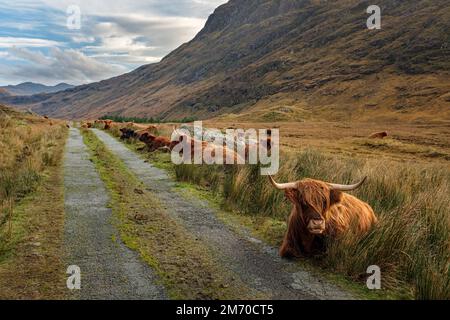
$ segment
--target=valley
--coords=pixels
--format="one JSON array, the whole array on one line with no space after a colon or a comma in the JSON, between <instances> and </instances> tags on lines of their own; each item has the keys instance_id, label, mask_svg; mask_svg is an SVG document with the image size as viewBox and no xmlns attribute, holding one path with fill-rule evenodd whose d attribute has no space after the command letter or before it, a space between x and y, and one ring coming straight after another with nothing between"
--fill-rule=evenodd
<instances>
[{"instance_id":1,"label":"valley","mask_svg":"<svg viewBox=\"0 0 450 320\"><path fill-rule=\"evenodd\" d=\"M206 1L185 1L178 5L196 9L187 18L169 4L145 3L161 10L159 17L138 14L117 12L127 6L112 6L104 16L90 13L80 21L89 25L45 39L50 28L32 40L25 38L27 25L22 23L17 38L8 35L12 24L5 22L0 33L0 63L11 84L0 87L0 300L344 300L363 299L450 300L450 292L450 10L446 0L379 1L381 28L367 28L367 1L265 0L228 0L202 21L196 12ZM261 152L257 163L235 164L207 163L203 153L245 160L257 149L277 160L278 171L265 177ZM207 140L215 135L224 138L226 130L264 129L271 134L250 138L238 132L230 137L231 145ZM173 156L183 156L190 151L201 151L198 164L175 163ZM185 304L179 313L210 313L211 309L189 309ZM186 29L195 28L196 35L183 44ZM195 121L202 121L203 129L217 129L214 133L193 127ZM162 58L156 56L170 46L172 51ZM370 286L371 269L377 282L378 286ZM60 16L66 12L52 7ZM241 145L241 155L233 148Z\"/></svg>"},{"instance_id":2,"label":"valley","mask_svg":"<svg viewBox=\"0 0 450 320\"><path fill-rule=\"evenodd\" d=\"M368 4L356 1L341 1L337 2L300 0L250 0L246 1L232 0L215 10L199 33L190 41L180 46L157 63L144 65L131 72L109 79L79 86L58 93L27 96L0 97L0 102L22 108L30 108L42 115L71 119L96 119L108 114L140 118L179 119L186 117L206 119L229 114L260 121L349 120L396 119L400 122L426 120L450 119L449 96L449 49L450 19L445 0L428 1L422 0L412 3L383 0L378 3L383 13L383 27L379 30L368 30L366 25Z\"/></svg>"}]
</instances>

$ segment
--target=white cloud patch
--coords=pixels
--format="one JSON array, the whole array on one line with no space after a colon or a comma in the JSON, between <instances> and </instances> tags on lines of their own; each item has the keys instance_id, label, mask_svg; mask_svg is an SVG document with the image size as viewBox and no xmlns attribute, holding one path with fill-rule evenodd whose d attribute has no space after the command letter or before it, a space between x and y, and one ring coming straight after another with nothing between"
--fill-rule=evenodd
<instances>
[{"instance_id":1,"label":"white cloud patch","mask_svg":"<svg viewBox=\"0 0 450 320\"><path fill-rule=\"evenodd\" d=\"M91 43L95 42L95 38L91 36L92 37L84 36L74 36L70 39L75 43Z\"/></svg>"},{"instance_id":2,"label":"white cloud patch","mask_svg":"<svg viewBox=\"0 0 450 320\"><path fill-rule=\"evenodd\" d=\"M93 15L99 15L108 16L118 14L129 14L138 13L150 16L172 16L205 18L218 6L228 1L226 0L138 0L117 0L113 1L109 0L43 0L39 1L35 1L54 9L65 11L69 5L77 5L80 7L82 14Z\"/></svg>"},{"instance_id":3,"label":"white cloud patch","mask_svg":"<svg viewBox=\"0 0 450 320\"><path fill-rule=\"evenodd\" d=\"M116 61L122 57L124 63L129 63L142 64L159 61L165 55L183 43L192 39L204 24L204 20L196 18L156 17L147 17L136 14L130 14L128 15L116 15L105 17L96 17L100 21L92 26L89 30L90 37L97 39L98 43L86 46L85 51L92 55L106 54L109 53L115 56Z\"/></svg>"},{"instance_id":4,"label":"white cloud patch","mask_svg":"<svg viewBox=\"0 0 450 320\"><path fill-rule=\"evenodd\" d=\"M9 54L26 62L17 67L13 67L10 71L11 75L16 78L26 77L27 79L40 82L48 82L48 79L54 79L53 83L65 82L74 83L85 83L105 79L126 71L126 69L120 66L102 62L87 56L77 50L67 49L51 48L47 56L39 52L34 51L23 48L10 48Z\"/></svg>"},{"instance_id":5,"label":"white cloud patch","mask_svg":"<svg viewBox=\"0 0 450 320\"><path fill-rule=\"evenodd\" d=\"M46 47L57 46L58 42L50 40L44 39L32 38L10 37L0 37L0 48L24 47Z\"/></svg>"}]
</instances>

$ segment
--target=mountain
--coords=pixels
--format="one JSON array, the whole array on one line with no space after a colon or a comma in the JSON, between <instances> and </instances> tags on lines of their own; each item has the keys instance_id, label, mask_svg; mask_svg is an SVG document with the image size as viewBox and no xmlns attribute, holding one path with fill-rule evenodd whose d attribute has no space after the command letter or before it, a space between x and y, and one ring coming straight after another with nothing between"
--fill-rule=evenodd
<instances>
[{"instance_id":1,"label":"mountain","mask_svg":"<svg viewBox=\"0 0 450 320\"><path fill-rule=\"evenodd\" d=\"M143 66L127 74L95 83L76 87L63 92L5 99L0 101L25 107L31 107L37 112L55 117L78 118L94 118L107 114L175 119L190 116L205 118L216 116L245 117L254 120L270 121L299 120L310 117L341 119L369 117L417 119L430 116L450 118L450 46L450 13L447 0L381 0L377 2L382 11L382 29L369 31L365 23L369 15L366 11L371 2L356 0L323 1L319 0L231 0L226 4L218 7L195 38L172 52L158 63Z\"/></svg>"},{"instance_id":2,"label":"mountain","mask_svg":"<svg viewBox=\"0 0 450 320\"><path fill-rule=\"evenodd\" d=\"M8 92L12 95L21 96L33 95L37 94L46 93L53 93L66 90L75 87L69 84L63 83L58 84L54 86L48 86L41 84L30 82L25 82L17 85L11 85L0 87L0 89L6 90Z\"/></svg>"},{"instance_id":3,"label":"mountain","mask_svg":"<svg viewBox=\"0 0 450 320\"><path fill-rule=\"evenodd\" d=\"M11 96L11 95L7 90L0 88L0 99L3 98L7 98Z\"/></svg>"}]
</instances>

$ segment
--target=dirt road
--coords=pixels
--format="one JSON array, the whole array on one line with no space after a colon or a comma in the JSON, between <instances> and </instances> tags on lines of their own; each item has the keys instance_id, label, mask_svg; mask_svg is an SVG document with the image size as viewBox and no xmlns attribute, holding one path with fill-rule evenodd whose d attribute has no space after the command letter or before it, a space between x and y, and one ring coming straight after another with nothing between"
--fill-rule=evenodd
<instances>
[{"instance_id":1,"label":"dirt road","mask_svg":"<svg viewBox=\"0 0 450 320\"><path fill-rule=\"evenodd\" d=\"M108 193L94 166L78 129L72 128L67 143L64 166L65 208L66 215L65 226L65 247L67 251L66 266L75 265L81 267L81 290L74 290L71 297L75 299L165 299L166 295L163 288L156 284L157 280L152 269L139 258L138 254L128 248L121 242L117 232L113 225L111 211L107 206L109 201Z\"/></svg>"},{"instance_id":2,"label":"dirt road","mask_svg":"<svg viewBox=\"0 0 450 320\"><path fill-rule=\"evenodd\" d=\"M216 211L199 199L184 196L179 190L175 189L175 183L164 171L154 167L128 148L105 132L93 128L94 132L110 151L123 161L126 167L145 184L147 188L157 196L168 212L198 238L212 248L223 265L241 278L246 285L274 299L351 299L351 295L338 287L313 275L297 264L282 260L278 257L276 249L270 247L248 235L237 234L216 217Z\"/></svg>"}]
</instances>

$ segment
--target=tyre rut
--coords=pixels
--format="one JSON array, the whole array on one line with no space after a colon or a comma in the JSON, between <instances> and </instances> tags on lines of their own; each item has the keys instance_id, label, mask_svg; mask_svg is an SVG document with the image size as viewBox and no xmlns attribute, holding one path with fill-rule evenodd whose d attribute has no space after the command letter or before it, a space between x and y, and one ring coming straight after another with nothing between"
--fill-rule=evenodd
<instances>
[{"instance_id":1,"label":"tyre rut","mask_svg":"<svg viewBox=\"0 0 450 320\"><path fill-rule=\"evenodd\" d=\"M154 272L145 262L140 259L138 254L128 248L122 243L112 220L112 210L108 208L109 198L107 190L90 158L88 150L78 129L71 128L66 148L64 166L65 212L65 236L66 260L67 266L75 265L81 268L81 290L72 290L71 298L87 300L96 299L134 299L145 300L166 298L164 288L157 284L157 279Z\"/></svg>"}]
</instances>

